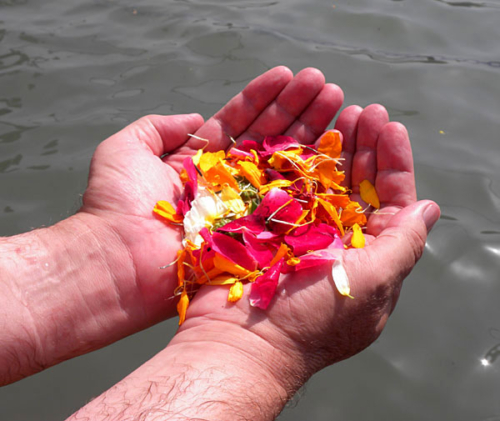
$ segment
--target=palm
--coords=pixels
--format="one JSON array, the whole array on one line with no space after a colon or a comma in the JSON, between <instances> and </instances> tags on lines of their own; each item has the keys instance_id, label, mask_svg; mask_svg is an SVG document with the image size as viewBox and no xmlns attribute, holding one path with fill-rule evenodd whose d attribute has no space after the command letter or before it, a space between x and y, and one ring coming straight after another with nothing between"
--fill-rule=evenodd
<instances>
[{"instance_id":1,"label":"palm","mask_svg":"<svg viewBox=\"0 0 500 421\"><path fill-rule=\"evenodd\" d=\"M343 252L343 262L350 279L354 300L342 297L336 292L328 267L320 267L305 274L299 273L287 276L280 284L275 298L266 312L251 308L247 299L240 300L236 305L214 306L213 302L224 302L228 290L210 287L202 288L192 305L185 329L200 322L199 316L240 324L272 342L274 337L284 335L293 342L301 344L309 343L323 351L331 347L328 357L318 364L327 364L350 356L369 345L380 333L397 299L402 279L408 274L418 258L411 250L412 244L404 244L402 221L416 200L412 155L408 136L404 127L397 123L388 123L387 111L379 105L372 105L363 110L359 107L350 107L341 112L335 127L343 134L345 185L353 191L354 199L361 200L359 196L359 183L367 178L375 185L382 204L381 210L368 216L367 245L364 249L350 249ZM404 207L405 212L394 215ZM276 330L282 332L276 336Z\"/></svg>"},{"instance_id":2,"label":"palm","mask_svg":"<svg viewBox=\"0 0 500 421\"><path fill-rule=\"evenodd\" d=\"M287 68L275 68L251 82L244 91L234 98L212 118L204 124L200 116L195 115L166 117L152 116L144 118L124 129L101 144L94 156L82 210L98 215L109 224L128 246L136 271L136 277L121 282L135 282L150 311L160 317L174 314L175 300L164 301L166 297L172 297L177 281L173 268L161 271L157 268L173 261L180 246L181 236L180 230L165 224L153 216L152 210L157 200L165 200L173 204L178 200L181 190L179 175L184 158L194 154L198 148L205 146L205 142L189 137L189 132L210 140L210 150L226 149L231 143L230 137L260 139L267 134L288 134L299 138L305 142L311 142L323 132L340 107L343 99L341 90L334 85L325 85L323 76L318 70L308 69L301 72L294 78Z\"/></svg>"}]
</instances>

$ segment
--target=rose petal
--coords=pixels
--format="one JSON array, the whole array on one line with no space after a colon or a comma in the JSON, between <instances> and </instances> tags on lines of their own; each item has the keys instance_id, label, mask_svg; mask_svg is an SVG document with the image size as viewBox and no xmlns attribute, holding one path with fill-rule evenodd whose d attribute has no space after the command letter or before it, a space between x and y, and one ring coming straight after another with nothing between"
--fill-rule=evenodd
<instances>
[{"instance_id":1,"label":"rose petal","mask_svg":"<svg viewBox=\"0 0 500 421\"><path fill-rule=\"evenodd\" d=\"M265 151L258 154L264 157L271 156L274 152L279 151L283 151L290 148L300 148L301 146L295 139L289 136L266 136L263 142L263 146Z\"/></svg>"},{"instance_id":2,"label":"rose petal","mask_svg":"<svg viewBox=\"0 0 500 421\"><path fill-rule=\"evenodd\" d=\"M212 246L215 251L223 257L250 271L256 270L257 266L257 262L244 246L241 243L227 235L216 232L212 235L213 246Z\"/></svg>"},{"instance_id":3,"label":"rose petal","mask_svg":"<svg viewBox=\"0 0 500 421\"><path fill-rule=\"evenodd\" d=\"M258 234L262 233L265 229L265 219L259 216L254 214L243 217L230 222L219 228L217 231L231 232L242 233L247 231L254 234Z\"/></svg>"},{"instance_id":4,"label":"rose petal","mask_svg":"<svg viewBox=\"0 0 500 421\"><path fill-rule=\"evenodd\" d=\"M281 268L283 264L283 260L280 260L261 276L257 277L255 281L252 285L250 296L249 298L251 306L260 308L266 310L275 294L279 279Z\"/></svg>"},{"instance_id":5,"label":"rose petal","mask_svg":"<svg viewBox=\"0 0 500 421\"><path fill-rule=\"evenodd\" d=\"M247 248L249 252L259 264L259 268L263 268L269 266L271 261L273 258L273 254L269 246L263 242L256 238L256 236L248 232L243 232L243 239Z\"/></svg>"},{"instance_id":6,"label":"rose petal","mask_svg":"<svg viewBox=\"0 0 500 421\"><path fill-rule=\"evenodd\" d=\"M285 236L285 242L292 247L295 256L301 256L309 250L319 250L328 247L335 239L335 235L327 224L320 224L317 226L310 224L295 229L289 234Z\"/></svg>"}]
</instances>

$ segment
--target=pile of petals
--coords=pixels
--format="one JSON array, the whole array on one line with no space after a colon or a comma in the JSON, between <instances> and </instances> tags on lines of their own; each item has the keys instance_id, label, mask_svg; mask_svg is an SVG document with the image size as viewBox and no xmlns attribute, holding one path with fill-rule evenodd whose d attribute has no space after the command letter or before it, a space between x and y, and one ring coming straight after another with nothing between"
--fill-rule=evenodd
<instances>
[{"instance_id":1,"label":"pile of petals","mask_svg":"<svg viewBox=\"0 0 500 421\"><path fill-rule=\"evenodd\" d=\"M276 292L280 274L305 270L314 266L331 263L336 287L342 295L350 296L349 284L340 260L339 250L349 247L363 247L365 240L361 230L367 220L360 205L350 199L349 191L341 185L345 174L339 170L341 149L340 135L335 132L327 132L320 140L317 149L300 143L288 136L267 136L262 143L247 140L227 151L199 153L185 159L180 177L184 188L176 207L165 201L158 202L153 211L170 224L183 226L183 248L179 251L175 262L177 266L178 284L175 294L180 296L178 307L180 318L179 325L183 323L190 299L201 285L230 285L228 297L229 302L236 302L243 296L243 283L251 283L250 304L261 309L267 308ZM342 237L348 232L352 234L349 244L345 246Z\"/></svg>"}]
</instances>

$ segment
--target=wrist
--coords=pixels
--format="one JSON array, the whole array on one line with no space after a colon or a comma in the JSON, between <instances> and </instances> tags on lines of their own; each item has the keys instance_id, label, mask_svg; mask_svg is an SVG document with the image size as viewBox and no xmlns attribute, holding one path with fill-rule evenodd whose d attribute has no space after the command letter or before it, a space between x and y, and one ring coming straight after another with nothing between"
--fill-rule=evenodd
<instances>
[{"instance_id":1,"label":"wrist","mask_svg":"<svg viewBox=\"0 0 500 421\"><path fill-rule=\"evenodd\" d=\"M309 366L306 355L300 347L264 320L258 325L241 326L230 322L215 320L191 318L186 321L172 340L167 349L176 350L184 359L188 355L203 355L200 360L207 360L207 365L220 364L224 369L224 375L235 383L231 388L232 393L238 392L265 408L264 413L271 416L261 418L249 413L247 419L274 419L280 413L284 406L313 374Z\"/></svg>"},{"instance_id":2,"label":"wrist","mask_svg":"<svg viewBox=\"0 0 500 421\"><path fill-rule=\"evenodd\" d=\"M3 346L0 352L1 367L10 367L7 373L0 373L0 382L5 383L14 381L64 360L101 347L139 329L136 322L140 306L130 304L130 299L136 299L133 282L119 283L119 279L133 278L133 266L119 238L95 216L79 213L51 227L40 229L13 237L0 239L0 286L2 293L2 319L9 320L9 325L0 334Z\"/></svg>"}]
</instances>

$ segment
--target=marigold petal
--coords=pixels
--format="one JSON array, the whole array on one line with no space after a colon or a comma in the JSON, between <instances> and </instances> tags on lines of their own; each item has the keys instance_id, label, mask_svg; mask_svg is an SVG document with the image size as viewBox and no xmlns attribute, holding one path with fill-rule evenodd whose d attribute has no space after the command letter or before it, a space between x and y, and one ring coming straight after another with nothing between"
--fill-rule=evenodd
<instances>
[{"instance_id":1,"label":"marigold petal","mask_svg":"<svg viewBox=\"0 0 500 421\"><path fill-rule=\"evenodd\" d=\"M344 230L342 222L335 207L329 202L321 198L317 198L318 202L322 205L329 215L333 220L339 229L341 233L341 235L344 235Z\"/></svg>"},{"instance_id":2,"label":"marigold petal","mask_svg":"<svg viewBox=\"0 0 500 421\"><path fill-rule=\"evenodd\" d=\"M231 286L231 287L228 294L228 301L231 302L236 302L242 297L243 293L243 286L242 282L238 281Z\"/></svg>"},{"instance_id":3,"label":"marigold petal","mask_svg":"<svg viewBox=\"0 0 500 421\"><path fill-rule=\"evenodd\" d=\"M373 206L374 208L379 209L380 207L380 203L378 195L375 188L372 183L368 180L363 180L360 184L359 188L360 190L360 195L363 201Z\"/></svg>"},{"instance_id":4,"label":"marigold petal","mask_svg":"<svg viewBox=\"0 0 500 421\"><path fill-rule=\"evenodd\" d=\"M340 137L340 133L336 131L328 131L321 137L320 142L318 149L318 152L327 155L332 158L336 159L340 157L342 149L342 146Z\"/></svg>"},{"instance_id":5,"label":"marigold petal","mask_svg":"<svg viewBox=\"0 0 500 421\"><path fill-rule=\"evenodd\" d=\"M266 181L266 177L264 172L260 169L253 162L245 161L240 161L239 164L240 170L240 174L248 180L255 188L259 189Z\"/></svg>"},{"instance_id":6,"label":"marigold petal","mask_svg":"<svg viewBox=\"0 0 500 421\"><path fill-rule=\"evenodd\" d=\"M365 238L359 225L357 223L353 225L353 232L351 240L351 245L355 248L363 248L365 245Z\"/></svg>"},{"instance_id":7,"label":"marigold petal","mask_svg":"<svg viewBox=\"0 0 500 421\"><path fill-rule=\"evenodd\" d=\"M187 292L184 290L181 295L180 299L177 305L177 309L179 316L179 326L182 325L186 318L186 314L189 304L189 298Z\"/></svg>"},{"instance_id":8,"label":"marigold petal","mask_svg":"<svg viewBox=\"0 0 500 421\"><path fill-rule=\"evenodd\" d=\"M166 201L158 201L155 206L153 210L154 213L166 219L171 222L178 223L182 223L183 217L177 214L176 211L170 203Z\"/></svg>"}]
</instances>

